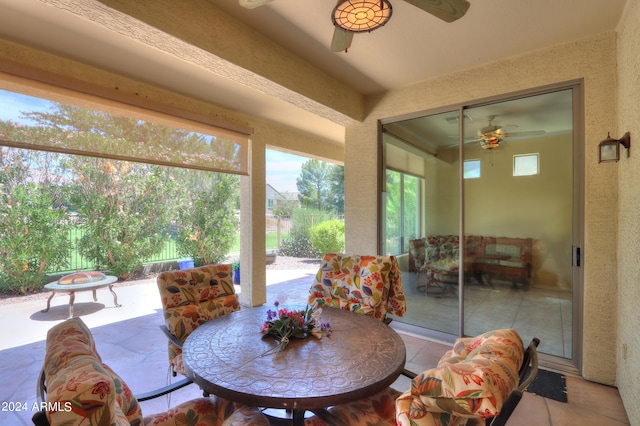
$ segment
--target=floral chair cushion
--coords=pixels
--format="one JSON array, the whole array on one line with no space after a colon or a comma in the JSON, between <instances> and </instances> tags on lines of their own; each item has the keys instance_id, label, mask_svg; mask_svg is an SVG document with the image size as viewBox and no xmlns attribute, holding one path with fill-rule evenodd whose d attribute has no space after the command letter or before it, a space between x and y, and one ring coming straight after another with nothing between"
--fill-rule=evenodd
<instances>
[{"instance_id":1,"label":"floral chair cushion","mask_svg":"<svg viewBox=\"0 0 640 426\"><path fill-rule=\"evenodd\" d=\"M174 426L178 425L193 426L207 425L230 426L269 426L268 418L257 408L249 407L244 407L221 398L213 397L201 398L185 402L165 412L144 417L144 426Z\"/></svg>"},{"instance_id":2,"label":"floral chair cushion","mask_svg":"<svg viewBox=\"0 0 640 426\"><path fill-rule=\"evenodd\" d=\"M432 270L437 270L449 272L456 272L459 264L459 236L455 235L430 235L424 239L425 243L423 247L416 246L422 249L424 253L414 255L417 268L419 271Z\"/></svg>"},{"instance_id":3,"label":"floral chair cushion","mask_svg":"<svg viewBox=\"0 0 640 426\"><path fill-rule=\"evenodd\" d=\"M120 425L141 424L142 414L137 401L128 387L108 366L104 365L96 351L92 335L80 318L72 318L54 327L48 332L44 367L47 391L46 398L47 406L58 406L64 408L47 412L47 417L51 425L108 424Z\"/></svg>"},{"instance_id":4,"label":"floral chair cushion","mask_svg":"<svg viewBox=\"0 0 640 426\"><path fill-rule=\"evenodd\" d=\"M401 393L388 386L386 389L374 395L351 403L335 406L329 409L330 413L342 421L344 425L351 426L369 426L373 425L380 426L386 425L391 426L396 426L395 400ZM326 426L326 423L321 420L318 417L314 416L305 420L305 426Z\"/></svg>"},{"instance_id":5,"label":"floral chair cushion","mask_svg":"<svg viewBox=\"0 0 640 426\"><path fill-rule=\"evenodd\" d=\"M440 236L436 235L431 235L425 238L425 252L424 261L431 262L437 260L439 255L440 241Z\"/></svg>"},{"instance_id":6,"label":"floral chair cushion","mask_svg":"<svg viewBox=\"0 0 640 426\"><path fill-rule=\"evenodd\" d=\"M80 318L72 318L54 327L48 332L44 368L46 383L46 401L48 407L57 407L58 409L47 411L46 415L50 425L79 426L108 425L123 426L136 425L173 426L177 425L192 426L206 425L229 426L239 425L258 426L269 425L268 419L256 408L240 406L223 399L214 397L198 399L186 402L164 413L143 417L138 401L124 381L106 365L102 363L100 357L96 351L93 338L89 330Z\"/></svg>"},{"instance_id":7,"label":"floral chair cushion","mask_svg":"<svg viewBox=\"0 0 640 426\"><path fill-rule=\"evenodd\" d=\"M410 390L402 394L396 401L396 413L398 425L405 426L421 426L464 425L469 418L486 418L496 416L510 393L518 384L518 371L524 358L524 348L521 338L514 329L491 331L477 337L458 339L452 350L448 351L440 360L437 367L426 371L416 377L412 382Z\"/></svg>"},{"instance_id":8,"label":"floral chair cushion","mask_svg":"<svg viewBox=\"0 0 640 426\"><path fill-rule=\"evenodd\" d=\"M165 322L168 329L181 343L196 328L209 320L240 309L239 302L233 285L231 264L219 264L178 271L162 272L157 279L157 285L160 293ZM181 356L182 350L170 341L168 347L169 360L174 372L184 372Z\"/></svg>"},{"instance_id":9,"label":"floral chair cushion","mask_svg":"<svg viewBox=\"0 0 640 426\"><path fill-rule=\"evenodd\" d=\"M327 305L371 316L378 319L383 320L387 312L400 316L405 315L406 305L399 268L395 256L368 256L327 253L324 257L320 268L310 289L309 304Z\"/></svg>"}]
</instances>

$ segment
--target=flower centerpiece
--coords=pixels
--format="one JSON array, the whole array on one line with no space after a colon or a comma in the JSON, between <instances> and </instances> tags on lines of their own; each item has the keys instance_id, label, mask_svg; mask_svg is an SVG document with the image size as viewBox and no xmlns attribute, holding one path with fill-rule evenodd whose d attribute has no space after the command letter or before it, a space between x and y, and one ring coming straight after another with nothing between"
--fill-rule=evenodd
<instances>
[{"instance_id":1,"label":"flower centerpiece","mask_svg":"<svg viewBox=\"0 0 640 426\"><path fill-rule=\"evenodd\" d=\"M303 310L290 310L285 307L279 308L279 302L274 302L275 310L269 309L267 312L267 319L261 328L261 332L265 335L275 336L278 341L278 345L272 349L266 351L264 355L273 353L275 356L286 348L291 338L303 339L313 336L319 339L322 338L322 334L326 332L328 337L331 333L330 323L321 321L321 316L322 309L315 305L311 306L307 305Z\"/></svg>"}]
</instances>

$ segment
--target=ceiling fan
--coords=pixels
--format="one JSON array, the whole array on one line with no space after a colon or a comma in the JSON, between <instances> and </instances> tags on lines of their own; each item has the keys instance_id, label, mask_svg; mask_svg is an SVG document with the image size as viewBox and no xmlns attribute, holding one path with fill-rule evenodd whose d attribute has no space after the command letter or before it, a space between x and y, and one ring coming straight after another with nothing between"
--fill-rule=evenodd
<instances>
[{"instance_id":1,"label":"ceiling fan","mask_svg":"<svg viewBox=\"0 0 640 426\"><path fill-rule=\"evenodd\" d=\"M335 27L330 49L335 52L346 51L350 47L354 33L368 32L386 25L392 14L392 7L389 0L338 0L336 7L332 11L331 19ZM470 5L467 0L402 0L413 5L447 22L452 22L464 16ZM239 0L239 4L243 7L252 9L274 1L275 0Z\"/></svg>"},{"instance_id":2,"label":"ceiling fan","mask_svg":"<svg viewBox=\"0 0 640 426\"><path fill-rule=\"evenodd\" d=\"M491 150L500 146L506 137L523 136L535 136L547 133L543 130L537 131L511 132L507 132L503 130L503 126L493 124L493 119L494 121L498 115L491 115L487 117L488 119L488 125L478 130L478 136L475 140L479 142L482 148Z\"/></svg>"}]
</instances>

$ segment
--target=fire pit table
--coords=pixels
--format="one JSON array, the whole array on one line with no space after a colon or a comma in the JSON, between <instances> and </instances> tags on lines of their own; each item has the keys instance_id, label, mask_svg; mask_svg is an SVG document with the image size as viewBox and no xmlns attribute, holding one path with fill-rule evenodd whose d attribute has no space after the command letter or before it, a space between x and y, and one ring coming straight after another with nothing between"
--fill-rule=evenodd
<instances>
[{"instance_id":1,"label":"fire pit table","mask_svg":"<svg viewBox=\"0 0 640 426\"><path fill-rule=\"evenodd\" d=\"M78 272L65 276L54 282L45 285L44 288L52 291L47 301L46 309L40 311L46 313L50 308L50 301L57 292L64 292L69 293L69 318L73 318L73 306L75 298L75 292L92 290L94 302L97 302L96 289L109 286L108 287L114 298L114 304L116 308L121 306L117 301L117 296L113 289L113 285L117 280L117 276L110 276L97 271L89 272Z\"/></svg>"}]
</instances>

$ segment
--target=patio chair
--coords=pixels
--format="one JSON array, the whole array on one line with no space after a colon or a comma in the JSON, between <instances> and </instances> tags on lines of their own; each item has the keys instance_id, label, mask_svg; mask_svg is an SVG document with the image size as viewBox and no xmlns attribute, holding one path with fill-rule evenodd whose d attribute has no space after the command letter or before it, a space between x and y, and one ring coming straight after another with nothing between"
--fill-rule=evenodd
<instances>
[{"instance_id":1,"label":"patio chair","mask_svg":"<svg viewBox=\"0 0 640 426\"><path fill-rule=\"evenodd\" d=\"M47 335L45 361L38 381L36 400L41 409L32 416L35 426L64 425L143 425L166 426L178 424L191 425L208 424L222 426L243 425L260 426L269 424L267 419L258 409L239 405L220 398L199 398L185 402L163 413L143 416L139 402L165 395L190 383L188 378L167 387L135 397L124 381L102 361L96 350L94 339L90 331L81 319L76 317L59 324L50 329Z\"/></svg>"},{"instance_id":2,"label":"patio chair","mask_svg":"<svg viewBox=\"0 0 640 426\"><path fill-rule=\"evenodd\" d=\"M370 424L396 426L434 426L447 425L484 424L494 426L504 425L520 400L525 389L535 378L538 368L537 347L540 339L534 338L525 351L520 338L514 329L492 331L476 337L458 339L453 348L441 358L436 368L427 370L414 378L409 391L402 393L390 387L375 395L351 403L333 407L329 411L346 425L351 426ZM314 416L306 421L305 426L324 426L325 422Z\"/></svg>"},{"instance_id":3,"label":"patio chair","mask_svg":"<svg viewBox=\"0 0 640 426\"><path fill-rule=\"evenodd\" d=\"M367 315L385 322L389 323L392 319L387 316L387 312L402 317L407 309L402 284L401 273L395 256L353 255L334 253L326 253L310 289L308 303L335 307Z\"/></svg>"},{"instance_id":4,"label":"patio chair","mask_svg":"<svg viewBox=\"0 0 640 426\"><path fill-rule=\"evenodd\" d=\"M234 287L232 277L232 268L230 264L218 264L183 270L162 272L157 278L157 285L160 293L165 323L159 327L168 338L168 352L170 367L174 376L178 373L184 374L184 369L182 361L182 345L190 333L197 327L214 318L239 310L240 306Z\"/></svg>"},{"instance_id":5,"label":"patio chair","mask_svg":"<svg viewBox=\"0 0 640 426\"><path fill-rule=\"evenodd\" d=\"M525 351L523 362L519 371L519 384L517 388L513 390L503 405L498 415L492 418L487 418L485 422L487 426L504 426L511 415L516 408L528 386L532 383L536 376L538 371L538 359L537 348L540 342L539 338L533 338L529 345Z\"/></svg>"}]
</instances>

